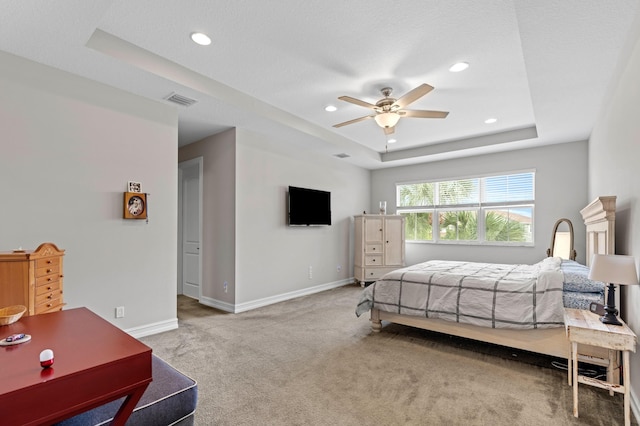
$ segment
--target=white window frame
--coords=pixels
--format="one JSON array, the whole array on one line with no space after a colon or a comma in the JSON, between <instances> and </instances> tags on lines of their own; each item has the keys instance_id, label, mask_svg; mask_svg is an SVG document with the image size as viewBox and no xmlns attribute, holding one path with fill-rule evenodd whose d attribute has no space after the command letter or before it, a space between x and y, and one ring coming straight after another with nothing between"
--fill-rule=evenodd
<instances>
[{"instance_id":1,"label":"white window frame","mask_svg":"<svg viewBox=\"0 0 640 426\"><path fill-rule=\"evenodd\" d=\"M432 213L432 240L412 240L407 237L406 242L410 243L425 244L481 245L500 246L520 246L531 247L535 246L535 231L534 227L535 219L535 169L522 170L453 178L448 178L428 180L420 180L396 183L396 214L411 213ZM516 208L531 208L531 241L486 241L485 221L486 211L497 208L509 209ZM533 173L532 189L533 199L527 200L496 202L483 202L485 194L485 185L481 182L484 178L515 175L525 173ZM477 240L446 240L440 238L439 215L445 211L458 211L475 210L477 220ZM439 194L437 183L448 182L467 179L479 179L479 203L445 205L436 204ZM436 184L433 206L399 206L399 188L404 185L418 184L431 183Z\"/></svg>"}]
</instances>

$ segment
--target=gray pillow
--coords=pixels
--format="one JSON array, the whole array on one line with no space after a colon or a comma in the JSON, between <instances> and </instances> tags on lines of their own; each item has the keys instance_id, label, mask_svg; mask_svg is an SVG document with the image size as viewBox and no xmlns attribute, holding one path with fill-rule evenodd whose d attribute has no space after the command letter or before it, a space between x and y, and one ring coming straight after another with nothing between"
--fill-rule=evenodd
<instances>
[{"instance_id":1,"label":"gray pillow","mask_svg":"<svg viewBox=\"0 0 640 426\"><path fill-rule=\"evenodd\" d=\"M564 283L563 287L564 291L576 292L599 293L604 293L605 284L599 281L594 281L588 278L590 268L575 261L562 259L561 270L564 275Z\"/></svg>"}]
</instances>

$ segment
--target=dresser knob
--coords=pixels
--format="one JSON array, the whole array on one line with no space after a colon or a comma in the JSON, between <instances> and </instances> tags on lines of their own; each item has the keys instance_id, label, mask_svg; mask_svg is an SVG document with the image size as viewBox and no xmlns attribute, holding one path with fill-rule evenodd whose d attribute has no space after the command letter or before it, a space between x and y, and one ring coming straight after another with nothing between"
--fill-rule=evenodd
<instances>
[{"instance_id":1,"label":"dresser knob","mask_svg":"<svg viewBox=\"0 0 640 426\"><path fill-rule=\"evenodd\" d=\"M52 262L53 261L49 260L48 259L47 264L51 264Z\"/></svg>"},{"instance_id":2,"label":"dresser knob","mask_svg":"<svg viewBox=\"0 0 640 426\"><path fill-rule=\"evenodd\" d=\"M53 279L49 277L48 279L47 277L47 281L51 281Z\"/></svg>"},{"instance_id":3,"label":"dresser knob","mask_svg":"<svg viewBox=\"0 0 640 426\"><path fill-rule=\"evenodd\" d=\"M53 296L51 293L48 297L48 299L52 299L53 297Z\"/></svg>"},{"instance_id":4,"label":"dresser knob","mask_svg":"<svg viewBox=\"0 0 640 426\"><path fill-rule=\"evenodd\" d=\"M47 273L52 272L52 269L47 269Z\"/></svg>"},{"instance_id":5,"label":"dresser knob","mask_svg":"<svg viewBox=\"0 0 640 426\"><path fill-rule=\"evenodd\" d=\"M47 290L51 290L51 287L49 286L48 285Z\"/></svg>"}]
</instances>

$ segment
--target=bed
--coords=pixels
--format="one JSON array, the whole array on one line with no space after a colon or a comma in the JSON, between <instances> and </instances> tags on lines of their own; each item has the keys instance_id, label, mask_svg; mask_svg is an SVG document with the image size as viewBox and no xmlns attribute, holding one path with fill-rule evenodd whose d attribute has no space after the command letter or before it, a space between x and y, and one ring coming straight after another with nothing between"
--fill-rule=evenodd
<instances>
[{"instance_id":1,"label":"bed","mask_svg":"<svg viewBox=\"0 0 640 426\"><path fill-rule=\"evenodd\" d=\"M563 306L586 309L592 301L604 302L604 284L588 280L588 265L593 254L614 254L615 196L598 197L581 211L586 228L586 266L573 261L549 257L533 265L512 265L466 262L430 261L390 272L364 290L356 310L358 316L370 310L372 330L378 333L382 327L382 321L386 321L533 352L568 359L570 354L570 347L566 338L563 319ZM583 348L580 356L596 363L607 364L607 353L597 348Z\"/></svg>"}]
</instances>

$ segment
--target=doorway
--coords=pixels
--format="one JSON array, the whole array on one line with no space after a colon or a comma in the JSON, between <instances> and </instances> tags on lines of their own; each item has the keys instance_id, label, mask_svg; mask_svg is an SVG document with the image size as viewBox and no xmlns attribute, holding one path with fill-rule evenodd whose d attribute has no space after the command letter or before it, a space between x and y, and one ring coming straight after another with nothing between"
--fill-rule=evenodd
<instances>
[{"instance_id":1,"label":"doorway","mask_svg":"<svg viewBox=\"0 0 640 426\"><path fill-rule=\"evenodd\" d=\"M202 279L202 218L203 178L203 157L199 157L179 163L178 179L178 265L177 294L200 300L202 295L201 283Z\"/></svg>"}]
</instances>

